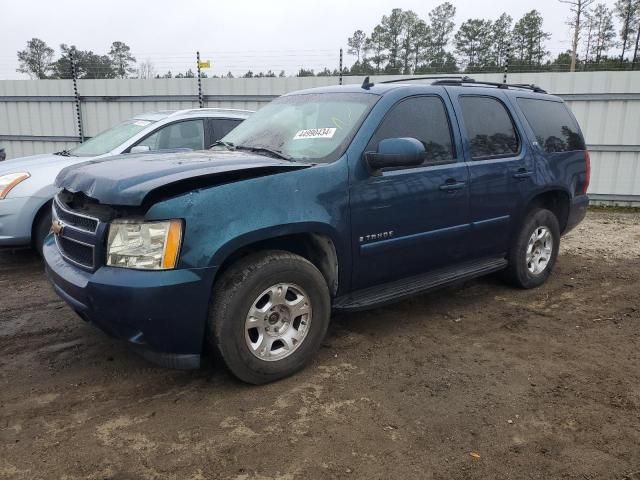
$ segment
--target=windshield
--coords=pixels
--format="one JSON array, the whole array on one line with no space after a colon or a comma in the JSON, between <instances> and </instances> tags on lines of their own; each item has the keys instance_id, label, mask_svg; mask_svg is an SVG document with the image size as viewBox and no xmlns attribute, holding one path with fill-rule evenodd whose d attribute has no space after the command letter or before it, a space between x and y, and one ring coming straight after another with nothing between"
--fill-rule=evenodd
<instances>
[{"instance_id":1,"label":"windshield","mask_svg":"<svg viewBox=\"0 0 640 480\"><path fill-rule=\"evenodd\" d=\"M96 156L106 154L147 127L154 122L147 120L133 119L124 122L110 129L103 132L88 140L69 152L72 156Z\"/></svg>"},{"instance_id":2,"label":"windshield","mask_svg":"<svg viewBox=\"0 0 640 480\"><path fill-rule=\"evenodd\" d=\"M275 100L251 116L222 139L230 148L249 148L270 150L278 153L287 158L317 162L328 162L336 160L345 150L365 116L379 97L375 95L363 93L320 93L284 96Z\"/></svg>"}]
</instances>

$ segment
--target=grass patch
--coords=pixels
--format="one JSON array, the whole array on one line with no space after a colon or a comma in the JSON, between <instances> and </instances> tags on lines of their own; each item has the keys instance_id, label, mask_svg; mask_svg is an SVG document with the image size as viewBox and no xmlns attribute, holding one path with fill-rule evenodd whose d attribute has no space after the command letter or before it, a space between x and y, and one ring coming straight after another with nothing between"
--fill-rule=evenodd
<instances>
[{"instance_id":1,"label":"grass patch","mask_svg":"<svg viewBox=\"0 0 640 480\"><path fill-rule=\"evenodd\" d=\"M640 213L640 207L623 206L611 205L590 205L588 208L589 211L608 213Z\"/></svg>"}]
</instances>

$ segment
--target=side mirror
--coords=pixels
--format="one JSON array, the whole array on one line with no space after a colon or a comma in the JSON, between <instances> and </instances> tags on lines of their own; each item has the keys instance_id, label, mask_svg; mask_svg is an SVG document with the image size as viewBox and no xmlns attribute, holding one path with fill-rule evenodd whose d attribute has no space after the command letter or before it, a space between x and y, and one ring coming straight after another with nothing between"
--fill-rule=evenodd
<instances>
[{"instance_id":1,"label":"side mirror","mask_svg":"<svg viewBox=\"0 0 640 480\"><path fill-rule=\"evenodd\" d=\"M365 153L365 159L372 170L379 170L385 168L418 166L423 163L424 159L425 151L424 145L418 140L414 138L392 138L382 140L378 145L377 152L369 152Z\"/></svg>"},{"instance_id":2,"label":"side mirror","mask_svg":"<svg viewBox=\"0 0 640 480\"><path fill-rule=\"evenodd\" d=\"M137 145L139 146L135 146L130 149L130 153L145 153L150 151L150 147L146 145Z\"/></svg>"}]
</instances>

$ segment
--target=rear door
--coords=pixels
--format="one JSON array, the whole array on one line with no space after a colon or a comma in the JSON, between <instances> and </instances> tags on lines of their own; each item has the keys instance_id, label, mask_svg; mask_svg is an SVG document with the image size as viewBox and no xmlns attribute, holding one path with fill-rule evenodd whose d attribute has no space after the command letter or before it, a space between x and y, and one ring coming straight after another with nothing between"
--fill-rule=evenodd
<instances>
[{"instance_id":1,"label":"rear door","mask_svg":"<svg viewBox=\"0 0 640 480\"><path fill-rule=\"evenodd\" d=\"M449 89L461 127L463 140L465 161L469 169L469 194L470 204L469 211L471 226L468 246L466 252L469 258L503 255L508 249L511 230L515 223L529 192L533 187L534 163L524 136L516 118L510 113L508 100L499 92L487 93L488 88L465 88Z\"/></svg>"},{"instance_id":2,"label":"rear door","mask_svg":"<svg viewBox=\"0 0 640 480\"><path fill-rule=\"evenodd\" d=\"M422 142L426 150L423 164L417 167L391 169L375 172L351 182L350 189L354 268L353 273L353 288L358 289L421 273L456 262L462 254L468 227L468 187L467 168L460 153L459 133L453 121L450 101L438 95L422 95L404 98L391 107L367 145L365 151L376 151L379 141L388 138L411 137Z\"/></svg>"},{"instance_id":3,"label":"rear door","mask_svg":"<svg viewBox=\"0 0 640 480\"><path fill-rule=\"evenodd\" d=\"M561 100L551 97L547 98L518 96L515 100L524 118L523 124L529 124L527 132L537 156L536 170L540 180L547 187L560 187L572 195L584 195L587 184L585 152L586 148L584 138L575 118L568 108Z\"/></svg>"}]
</instances>

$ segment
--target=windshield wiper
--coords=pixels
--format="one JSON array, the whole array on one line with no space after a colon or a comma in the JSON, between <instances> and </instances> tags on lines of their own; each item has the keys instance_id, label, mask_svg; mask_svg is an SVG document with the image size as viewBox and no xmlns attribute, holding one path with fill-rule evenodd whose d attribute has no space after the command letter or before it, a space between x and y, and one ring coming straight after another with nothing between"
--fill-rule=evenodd
<instances>
[{"instance_id":1,"label":"windshield wiper","mask_svg":"<svg viewBox=\"0 0 640 480\"><path fill-rule=\"evenodd\" d=\"M216 146L222 145L223 146L227 148L227 150L233 151L236 148L233 143L220 140L217 140L209 147L210 149Z\"/></svg>"},{"instance_id":2,"label":"windshield wiper","mask_svg":"<svg viewBox=\"0 0 640 480\"><path fill-rule=\"evenodd\" d=\"M240 150L244 150L256 153L268 154L275 157L289 161L295 161L291 157L287 155L280 151L266 147L260 146L236 145L233 149Z\"/></svg>"},{"instance_id":3,"label":"windshield wiper","mask_svg":"<svg viewBox=\"0 0 640 480\"><path fill-rule=\"evenodd\" d=\"M64 156L67 157L72 156L72 155L69 150L61 150L63 151L55 152L54 155Z\"/></svg>"}]
</instances>

